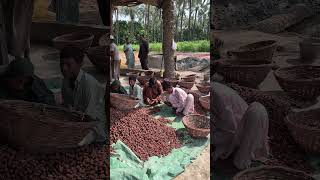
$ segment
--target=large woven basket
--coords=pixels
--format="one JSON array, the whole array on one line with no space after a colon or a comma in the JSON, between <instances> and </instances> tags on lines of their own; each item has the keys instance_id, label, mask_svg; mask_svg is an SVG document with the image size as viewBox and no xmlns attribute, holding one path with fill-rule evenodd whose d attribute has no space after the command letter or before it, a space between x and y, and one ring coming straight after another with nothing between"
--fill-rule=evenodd
<instances>
[{"instance_id":1,"label":"large woven basket","mask_svg":"<svg viewBox=\"0 0 320 180\"><path fill-rule=\"evenodd\" d=\"M184 80L182 81L189 82L195 82L196 78L196 75L194 74L190 75L189 75L180 79Z\"/></svg>"},{"instance_id":2,"label":"large woven basket","mask_svg":"<svg viewBox=\"0 0 320 180\"><path fill-rule=\"evenodd\" d=\"M238 50L230 51L229 50L228 55L232 57L232 59L245 63L252 62L261 62L262 64L266 62L272 62L272 60L275 50L276 52L277 45L276 41L272 40L268 40L266 41L261 41L249 44L245 46L240 47Z\"/></svg>"},{"instance_id":3,"label":"large woven basket","mask_svg":"<svg viewBox=\"0 0 320 180\"><path fill-rule=\"evenodd\" d=\"M196 86L200 92L204 94L208 94L210 91L210 84L208 83L199 83L201 84L196 84Z\"/></svg>"},{"instance_id":4,"label":"large woven basket","mask_svg":"<svg viewBox=\"0 0 320 180\"><path fill-rule=\"evenodd\" d=\"M275 64L271 63L267 64L251 65L243 65L228 61L220 61L217 66L216 69L219 74L223 75L226 82L233 82L243 86L254 88L257 88L260 83L264 81L264 80L268 74L275 66Z\"/></svg>"},{"instance_id":5,"label":"large woven basket","mask_svg":"<svg viewBox=\"0 0 320 180\"><path fill-rule=\"evenodd\" d=\"M65 109L53 106L23 101L11 100L0 101L1 120L0 127L0 134L8 139L10 144L15 147L24 149L32 153L42 152L43 153L49 153L67 149L70 148L74 148L78 147L78 143L86 136L88 132L96 126L98 122L90 118L90 117L79 112L71 112Z\"/></svg>"},{"instance_id":6,"label":"large woven basket","mask_svg":"<svg viewBox=\"0 0 320 180\"><path fill-rule=\"evenodd\" d=\"M252 168L239 172L235 177L234 175L233 180L315 180L314 178L307 174L301 171L298 171L290 168L279 166L261 166L256 168Z\"/></svg>"},{"instance_id":7,"label":"large woven basket","mask_svg":"<svg viewBox=\"0 0 320 180\"><path fill-rule=\"evenodd\" d=\"M207 137L210 132L210 120L208 117L201 115L197 115L193 114L193 115L184 116L182 121L187 130L191 137L198 138L203 138Z\"/></svg>"},{"instance_id":8,"label":"large woven basket","mask_svg":"<svg viewBox=\"0 0 320 180\"><path fill-rule=\"evenodd\" d=\"M110 96L110 100L111 106L112 106L117 109L122 110L127 110L134 109L139 102L139 100L135 99L132 98L126 95L114 93L111 93Z\"/></svg>"},{"instance_id":9,"label":"large woven basket","mask_svg":"<svg viewBox=\"0 0 320 180\"><path fill-rule=\"evenodd\" d=\"M191 87L193 87L195 82L190 82L180 81L179 84L180 87L184 88L189 90L193 88Z\"/></svg>"},{"instance_id":10,"label":"large woven basket","mask_svg":"<svg viewBox=\"0 0 320 180\"><path fill-rule=\"evenodd\" d=\"M95 46L97 47L92 47L88 49L87 54L88 57L92 64L95 65L96 68L104 72L107 72L109 70L108 66L108 62L110 59L110 57L108 51L108 47L106 46Z\"/></svg>"},{"instance_id":11,"label":"large woven basket","mask_svg":"<svg viewBox=\"0 0 320 180\"><path fill-rule=\"evenodd\" d=\"M201 105L206 111L210 111L210 96L203 96L199 98L199 101Z\"/></svg>"},{"instance_id":12,"label":"large woven basket","mask_svg":"<svg viewBox=\"0 0 320 180\"><path fill-rule=\"evenodd\" d=\"M169 79L165 78L167 79L162 80L168 82L174 87L176 87L178 85L179 81L175 79Z\"/></svg>"},{"instance_id":13,"label":"large woven basket","mask_svg":"<svg viewBox=\"0 0 320 180\"><path fill-rule=\"evenodd\" d=\"M320 94L320 66L302 65L304 66L294 66L283 68L281 68L274 72L274 74L276 78L283 90L287 92L289 95L303 99L312 100L317 98Z\"/></svg>"},{"instance_id":14,"label":"large woven basket","mask_svg":"<svg viewBox=\"0 0 320 180\"><path fill-rule=\"evenodd\" d=\"M302 62L309 61L313 61L318 58L320 58L320 39L318 38L307 38L309 39L305 39L299 44L300 48L300 61L304 61Z\"/></svg>"},{"instance_id":15,"label":"large woven basket","mask_svg":"<svg viewBox=\"0 0 320 180\"><path fill-rule=\"evenodd\" d=\"M58 49L63 49L64 47L71 46L76 47L85 51L90 47L94 38L94 35L90 33L86 33L79 32L75 33L72 33L59 36L53 39L53 45Z\"/></svg>"},{"instance_id":16,"label":"large woven basket","mask_svg":"<svg viewBox=\"0 0 320 180\"><path fill-rule=\"evenodd\" d=\"M297 122L298 121L311 120L311 119L315 121L320 121L320 109L312 109L314 110L310 110L301 112L294 112L290 114L286 117L285 121L292 135L296 142L302 146L306 151L311 152L320 153L320 129L315 127L308 126Z\"/></svg>"}]
</instances>

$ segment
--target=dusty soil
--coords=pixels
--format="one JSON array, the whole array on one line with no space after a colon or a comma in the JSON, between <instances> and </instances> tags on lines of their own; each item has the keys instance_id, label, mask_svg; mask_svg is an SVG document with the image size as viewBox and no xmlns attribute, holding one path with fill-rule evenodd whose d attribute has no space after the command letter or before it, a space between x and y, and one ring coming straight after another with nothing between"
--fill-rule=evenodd
<instances>
[{"instance_id":1,"label":"dusty soil","mask_svg":"<svg viewBox=\"0 0 320 180\"><path fill-rule=\"evenodd\" d=\"M201 154L193 163L186 167L186 168L185 172L176 177L174 180L209 180L210 178L210 145L208 145L203 151Z\"/></svg>"}]
</instances>

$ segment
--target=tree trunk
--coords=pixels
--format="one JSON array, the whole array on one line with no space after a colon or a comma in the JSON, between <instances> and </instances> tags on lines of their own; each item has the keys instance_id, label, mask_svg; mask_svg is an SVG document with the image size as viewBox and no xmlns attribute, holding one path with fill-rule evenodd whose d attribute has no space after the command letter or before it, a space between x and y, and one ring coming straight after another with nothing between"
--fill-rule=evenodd
<instances>
[{"instance_id":1,"label":"tree trunk","mask_svg":"<svg viewBox=\"0 0 320 180\"><path fill-rule=\"evenodd\" d=\"M191 30L191 22L192 10L191 12L192 8L192 0L189 0L189 19L188 26L189 36L189 40L191 40L191 35L192 37Z\"/></svg>"},{"instance_id":2,"label":"tree trunk","mask_svg":"<svg viewBox=\"0 0 320 180\"><path fill-rule=\"evenodd\" d=\"M117 39L117 44L119 44L119 39L120 39L119 35L120 33L119 34L120 26L119 28L120 25L118 19L118 15L119 13L117 8L116 13L116 25L117 33L116 31Z\"/></svg>"},{"instance_id":3,"label":"tree trunk","mask_svg":"<svg viewBox=\"0 0 320 180\"><path fill-rule=\"evenodd\" d=\"M181 33L180 37L180 41L183 41L183 23L184 13L185 5L185 1L183 0L182 4L183 2L183 5L180 17L181 18L180 27L180 35Z\"/></svg>"},{"instance_id":4,"label":"tree trunk","mask_svg":"<svg viewBox=\"0 0 320 180\"><path fill-rule=\"evenodd\" d=\"M162 15L164 27L163 28L163 42L162 46L164 59L164 67L165 71L164 76L166 78L174 78L175 76L174 52L173 51L172 46L174 31L174 22L175 24L174 15L174 5L173 0L166 0L164 1L163 2L163 8L162 6L163 12L163 17Z\"/></svg>"},{"instance_id":5,"label":"tree trunk","mask_svg":"<svg viewBox=\"0 0 320 180\"><path fill-rule=\"evenodd\" d=\"M146 37L149 37L150 25L150 5L147 5L147 22L146 33Z\"/></svg>"},{"instance_id":6,"label":"tree trunk","mask_svg":"<svg viewBox=\"0 0 320 180\"><path fill-rule=\"evenodd\" d=\"M196 8L195 15L194 23L193 28L193 33L196 37L199 36L195 33L196 27L196 22L197 18L198 8ZM194 38L193 36L193 38L192 41Z\"/></svg>"}]
</instances>

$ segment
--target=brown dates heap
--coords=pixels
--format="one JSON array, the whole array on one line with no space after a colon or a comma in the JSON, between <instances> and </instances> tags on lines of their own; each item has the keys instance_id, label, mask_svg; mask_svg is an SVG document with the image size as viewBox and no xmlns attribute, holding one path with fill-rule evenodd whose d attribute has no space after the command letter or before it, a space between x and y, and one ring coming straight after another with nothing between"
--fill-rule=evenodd
<instances>
[{"instance_id":1,"label":"brown dates heap","mask_svg":"<svg viewBox=\"0 0 320 180\"><path fill-rule=\"evenodd\" d=\"M114 143L120 140L126 144L142 161L146 160L150 157L155 156L164 156L169 154L172 149L181 147L179 140L174 128L169 127L159 121L151 116L149 110L144 108L131 111L124 116L122 116L123 112L115 109L111 109L111 119L121 117L121 119L111 120L113 123L110 130L110 144Z\"/></svg>"},{"instance_id":2,"label":"brown dates heap","mask_svg":"<svg viewBox=\"0 0 320 180\"><path fill-rule=\"evenodd\" d=\"M5 145L1 145L0 150L0 157L1 161L0 166L0 177L7 180L27 179L54 180L81 180L85 179L92 180L106 180L109 176L109 145L91 145L65 152L50 154L36 154L32 155L22 151L17 151Z\"/></svg>"}]
</instances>

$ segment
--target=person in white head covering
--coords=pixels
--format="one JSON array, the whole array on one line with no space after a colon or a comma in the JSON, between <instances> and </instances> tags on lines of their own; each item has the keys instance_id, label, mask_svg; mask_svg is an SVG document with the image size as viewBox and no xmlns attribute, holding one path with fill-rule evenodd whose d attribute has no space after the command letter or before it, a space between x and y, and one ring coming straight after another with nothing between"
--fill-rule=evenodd
<instances>
[{"instance_id":1,"label":"person in white head covering","mask_svg":"<svg viewBox=\"0 0 320 180\"><path fill-rule=\"evenodd\" d=\"M262 159L268 157L269 153L268 136L268 129L269 123L267 111L264 106L259 103L255 102L249 105L239 96L237 92L227 86L214 82L212 90L211 97L213 113L215 118L215 124L213 128L213 135L212 142L215 149L214 152L214 161L221 159L226 159L233 155L233 161L235 166L240 169L245 169L250 167L253 160Z\"/></svg>"},{"instance_id":2,"label":"person in white head covering","mask_svg":"<svg viewBox=\"0 0 320 180\"><path fill-rule=\"evenodd\" d=\"M110 44L111 60L112 60L111 67L111 72L113 72L112 75L113 78L119 80L120 74L120 65L121 61L119 53L119 51L116 44L114 42L114 36L110 35L111 45Z\"/></svg>"}]
</instances>

